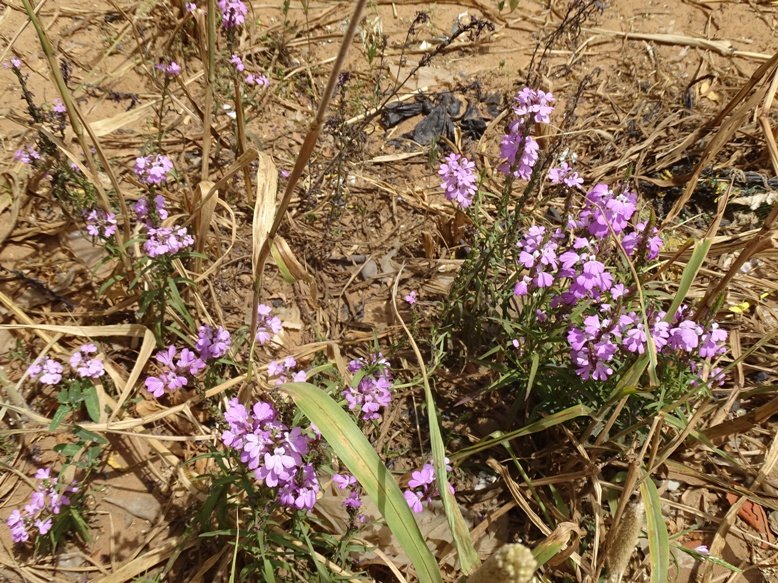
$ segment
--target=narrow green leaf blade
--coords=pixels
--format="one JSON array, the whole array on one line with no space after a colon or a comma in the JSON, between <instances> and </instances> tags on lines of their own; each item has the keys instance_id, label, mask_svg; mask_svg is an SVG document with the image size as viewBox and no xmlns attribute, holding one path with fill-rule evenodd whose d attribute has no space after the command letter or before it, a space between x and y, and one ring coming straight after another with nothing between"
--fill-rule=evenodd
<instances>
[{"instance_id":1,"label":"narrow green leaf blade","mask_svg":"<svg viewBox=\"0 0 778 583\"><path fill-rule=\"evenodd\" d=\"M431 388L425 371L423 369L422 376L428 415L430 440L436 477L436 481L454 543L462 572L466 575L470 574L480 565L480 561L471 538L469 529L453 494L451 493L446 470L446 454L441 431L438 421L437 412Z\"/></svg>"},{"instance_id":2,"label":"narrow green leaf blade","mask_svg":"<svg viewBox=\"0 0 778 583\"><path fill-rule=\"evenodd\" d=\"M670 552L668 531L661 509L661 499L654 483L649 475L640 486L641 495L646 509L646 525L648 537L651 570L650 579L651 583L667 583L668 577Z\"/></svg>"},{"instance_id":3,"label":"narrow green leaf blade","mask_svg":"<svg viewBox=\"0 0 778 583\"><path fill-rule=\"evenodd\" d=\"M364 435L353 421L332 398L323 391L308 383L288 383L279 387L290 394L304 414L317 426L322 435L343 463L356 478L383 515L389 527L412 562L422 583L441 583L441 577L437 564L420 531L413 515L396 482Z\"/></svg>"}]
</instances>

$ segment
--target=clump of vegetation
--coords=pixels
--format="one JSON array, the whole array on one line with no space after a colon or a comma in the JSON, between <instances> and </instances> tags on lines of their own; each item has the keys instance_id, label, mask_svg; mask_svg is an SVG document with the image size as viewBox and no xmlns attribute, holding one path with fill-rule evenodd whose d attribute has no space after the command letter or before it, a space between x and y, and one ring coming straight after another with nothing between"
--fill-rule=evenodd
<instances>
[{"instance_id":1,"label":"clump of vegetation","mask_svg":"<svg viewBox=\"0 0 778 583\"><path fill-rule=\"evenodd\" d=\"M411 79L449 51L477 49L496 29L493 21L459 14L435 45L412 50L423 27L436 26L427 12L415 14L396 56L376 14L363 20L364 0L356 2L325 85L312 68L290 63L291 1L278 6L284 21L266 32L250 5L241 0L143 7L175 25L163 40L138 47L148 80L160 93L145 119L150 130L111 153L99 137L137 113L123 112L94 132L80 108L69 67L60 65L40 16L22 0L46 56L60 97L39 105L22 60L14 56L6 65L19 83L34 138L20 143L14 155L41 200L60 209L69 238L81 237L98 257L86 270L89 308L71 302L79 293L60 292L68 312L9 310L25 349L14 352L13 383L0 376L9 403L3 402L2 452L18 447L17 482L5 521L19 572L41 561L55 568L63 546L90 547L108 489L117 472L137 472L153 493L165 497L170 538L157 554L126 559L121 573L164 580L383 580L390 576L425 582L461 580L618 580L647 563L656 581L666 576L676 548L703 566L739 570L703 543L684 547L686 531L669 532L657 481L673 457L695 447L735 463L699 424L705 416L719 429L742 386L723 396L745 356L722 311L729 282L763 246L778 215L774 208L763 229L713 285L707 261L729 194L699 241L678 247L679 225L657 217L650 200L640 199L638 177L614 172L588 182L587 161L563 128L571 124L589 78L573 93L554 91L537 73L555 43L603 10L600 2L573 0L557 30L538 45L527 78L506 94L501 112L485 121L473 99L482 87L457 85L468 103L463 110L452 93L417 102L397 119L425 114L431 139L421 180L435 185L436 208L398 196L390 183L366 177L365 165L416 158L418 151L367 157L376 120L411 96L400 93ZM378 220L402 206L446 224L457 272L436 300L424 287L434 275L406 275L395 258L401 244L380 258L339 243L334 224L378 239L394 227ZM314 102L293 162L277 166L269 152L278 136L258 138L252 132L271 117L267 103L275 98L288 109L291 98ZM386 329L346 325L368 315L363 296L347 292L356 278L359 293L377 282ZM324 273L330 260L353 269L328 315L322 304L337 294ZM391 205L377 211L351 193L366 182L391 193ZM511 512L513 533L483 547L487 523ZM348 49L360 38L370 76L344 70ZM118 461L143 439L159 460ZM435 238L423 231L424 261L433 262ZM327 241L307 257L305 236ZM470 423L488 411L491 423L487 432ZM367 220L357 228L347 222L354 208ZM767 463L753 475L754 489L770 472ZM262 38L256 48L245 47L251 35ZM636 550L644 531L649 551ZM407 149L412 132L394 144ZM82 151L70 151L70 131ZM399 54L397 71L387 64Z\"/></svg>"}]
</instances>

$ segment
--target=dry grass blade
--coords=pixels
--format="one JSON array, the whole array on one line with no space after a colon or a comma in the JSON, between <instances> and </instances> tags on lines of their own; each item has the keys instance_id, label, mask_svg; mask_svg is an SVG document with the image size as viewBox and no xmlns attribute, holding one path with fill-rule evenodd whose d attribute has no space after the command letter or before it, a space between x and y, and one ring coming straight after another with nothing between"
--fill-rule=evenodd
<instances>
[{"instance_id":1,"label":"dry grass blade","mask_svg":"<svg viewBox=\"0 0 778 583\"><path fill-rule=\"evenodd\" d=\"M760 66L738 92L718 114L699 128L691 133L678 145L669 152L658 157L657 167L668 167L682 158L690 146L698 141L719 125L751 94L758 83L764 78L772 74L778 65L778 52L771 59Z\"/></svg>"},{"instance_id":2,"label":"dry grass blade","mask_svg":"<svg viewBox=\"0 0 778 583\"><path fill-rule=\"evenodd\" d=\"M132 581L139 575L143 574L156 565L166 560L174 554L191 547L195 544L193 540L186 541L182 538L171 538L150 551L136 558L121 566L109 575L95 580L94 583L124 583L128 581Z\"/></svg>"},{"instance_id":3,"label":"dry grass blade","mask_svg":"<svg viewBox=\"0 0 778 583\"><path fill-rule=\"evenodd\" d=\"M286 279L292 283L295 281L305 281L312 282L313 278L305 267L297 258L289 246L285 239L279 236L275 240L271 250L274 260Z\"/></svg>"},{"instance_id":4,"label":"dry grass blade","mask_svg":"<svg viewBox=\"0 0 778 583\"><path fill-rule=\"evenodd\" d=\"M256 176L256 194L252 224L252 272L255 279L259 277L264 265L259 264L262 247L266 244L272 227L276 209L277 181L277 169L271 158L263 153L258 153L259 160Z\"/></svg>"},{"instance_id":5,"label":"dry grass blade","mask_svg":"<svg viewBox=\"0 0 778 583\"><path fill-rule=\"evenodd\" d=\"M195 187L194 200L195 207L192 217L195 236L195 248L198 254L202 254L204 250L206 238L211 225L216 207L219 201L219 197L218 190L213 189L214 183L209 181L205 181L200 183ZM202 257L197 257L195 261L195 272L199 273L201 269ZM207 195L211 192L211 196Z\"/></svg>"}]
</instances>

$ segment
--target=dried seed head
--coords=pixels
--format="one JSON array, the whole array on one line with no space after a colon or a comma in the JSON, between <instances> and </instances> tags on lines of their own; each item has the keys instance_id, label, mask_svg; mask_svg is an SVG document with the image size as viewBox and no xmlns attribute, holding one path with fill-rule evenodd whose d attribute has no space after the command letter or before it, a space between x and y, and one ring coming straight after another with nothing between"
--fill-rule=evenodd
<instances>
[{"instance_id":1,"label":"dried seed head","mask_svg":"<svg viewBox=\"0 0 778 583\"><path fill-rule=\"evenodd\" d=\"M537 567L537 563L534 558L531 551L526 546L519 544L506 544L499 549L482 564L480 568L467 579L467 583L528 583L532 577Z\"/></svg>"},{"instance_id":2,"label":"dried seed head","mask_svg":"<svg viewBox=\"0 0 778 583\"><path fill-rule=\"evenodd\" d=\"M605 557L609 567L609 581L620 581L624 574L635 549L642 529L645 510L642 500L638 500L629 503L625 509L620 523L612 539L611 545Z\"/></svg>"}]
</instances>

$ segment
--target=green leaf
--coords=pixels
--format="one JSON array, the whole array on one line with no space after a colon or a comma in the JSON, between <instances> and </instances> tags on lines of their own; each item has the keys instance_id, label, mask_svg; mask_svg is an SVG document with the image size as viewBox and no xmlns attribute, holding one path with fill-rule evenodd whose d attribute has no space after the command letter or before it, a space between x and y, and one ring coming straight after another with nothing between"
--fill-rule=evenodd
<instances>
[{"instance_id":1,"label":"green leaf","mask_svg":"<svg viewBox=\"0 0 778 583\"><path fill-rule=\"evenodd\" d=\"M463 517L458 504L453 494L451 493L446 470L446 452L437 418L436 408L429 385L425 378L425 393L427 402L431 444L437 484L443 503L445 512L454 541L461 568L464 574L470 574L479 566L480 560L474 547L468 526Z\"/></svg>"},{"instance_id":2,"label":"green leaf","mask_svg":"<svg viewBox=\"0 0 778 583\"><path fill-rule=\"evenodd\" d=\"M649 475L642 483L640 488L641 494L646 510L646 526L648 537L651 570L650 579L651 583L667 583L668 578L670 552L669 543L669 538L665 520L661 510L662 502L654 483Z\"/></svg>"},{"instance_id":3,"label":"green leaf","mask_svg":"<svg viewBox=\"0 0 778 583\"><path fill-rule=\"evenodd\" d=\"M61 455L66 458L72 458L80 452L81 448L78 444L72 443L67 443L65 444L58 444L52 447L53 450Z\"/></svg>"},{"instance_id":4,"label":"green leaf","mask_svg":"<svg viewBox=\"0 0 778 583\"><path fill-rule=\"evenodd\" d=\"M54 431L60 425L67 415L71 410L69 405L63 404L59 406L54 415L48 429L50 431Z\"/></svg>"},{"instance_id":5,"label":"green leaf","mask_svg":"<svg viewBox=\"0 0 778 583\"><path fill-rule=\"evenodd\" d=\"M96 423L99 422L100 416L99 400L96 387L92 385L87 388L84 392L84 404L91 420Z\"/></svg>"},{"instance_id":6,"label":"green leaf","mask_svg":"<svg viewBox=\"0 0 778 583\"><path fill-rule=\"evenodd\" d=\"M168 278L168 289L170 293L170 304L175 310L186 321L190 328L195 329L196 327L195 323L180 294L178 288L177 283L180 282L186 284L190 283L188 281L179 279L178 281L172 278Z\"/></svg>"},{"instance_id":7,"label":"green leaf","mask_svg":"<svg viewBox=\"0 0 778 583\"><path fill-rule=\"evenodd\" d=\"M415 568L420 582L441 582L441 576L435 559L427 546L410 509L393 477L359 428L329 395L309 383L288 383L279 387L292 396L298 406L317 427L334 452L357 479L369 497L373 500Z\"/></svg>"},{"instance_id":8,"label":"green leaf","mask_svg":"<svg viewBox=\"0 0 778 583\"><path fill-rule=\"evenodd\" d=\"M100 434L90 431L79 426L76 426L73 430L73 434L82 442L93 442L102 445L108 445L108 440Z\"/></svg>"}]
</instances>

